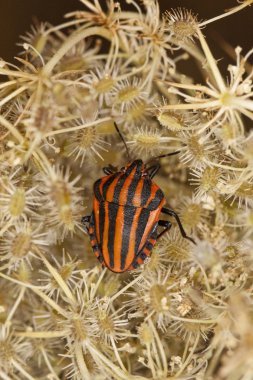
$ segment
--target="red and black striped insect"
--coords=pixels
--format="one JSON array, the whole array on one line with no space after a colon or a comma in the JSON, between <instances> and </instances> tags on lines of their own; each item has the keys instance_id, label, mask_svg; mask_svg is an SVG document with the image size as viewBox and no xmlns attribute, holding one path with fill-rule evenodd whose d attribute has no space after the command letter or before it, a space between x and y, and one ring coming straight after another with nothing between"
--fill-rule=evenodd
<instances>
[{"instance_id":1,"label":"red and black striped insect","mask_svg":"<svg viewBox=\"0 0 253 380\"><path fill-rule=\"evenodd\" d=\"M94 253L102 265L117 273L133 270L143 263L146 258L150 256L155 243L164 233L170 229L172 225L169 221L160 219L160 213L169 215L175 218L183 237L190 240L194 243L194 240L186 234L179 217L174 211L168 208L164 208L166 201L163 192L155 183L152 179L156 175L160 168L159 164L148 167L139 158L131 162L129 158L129 163L118 171L117 169L112 166L105 167L103 170L106 175L95 182L94 189L93 210L91 215L83 217L82 221L85 225L88 223L87 230L90 237L91 243ZM115 127L125 145L129 157L129 153L125 142L116 124ZM179 153L173 152L156 158L155 159ZM164 230L158 233L158 226L164 227Z\"/></svg>"}]
</instances>

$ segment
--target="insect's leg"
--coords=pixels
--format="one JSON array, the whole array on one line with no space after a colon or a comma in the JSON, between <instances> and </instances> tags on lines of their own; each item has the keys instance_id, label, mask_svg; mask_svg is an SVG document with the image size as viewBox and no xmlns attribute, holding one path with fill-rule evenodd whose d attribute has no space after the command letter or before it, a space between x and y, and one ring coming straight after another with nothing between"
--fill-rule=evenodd
<instances>
[{"instance_id":1,"label":"insect's leg","mask_svg":"<svg viewBox=\"0 0 253 380\"><path fill-rule=\"evenodd\" d=\"M162 212L175 218L176 221L180 230L182 236L187 239L196 244L194 240L186 234L186 233L181 222L179 217L176 212L170 209L164 208L162 208L161 212Z\"/></svg>"},{"instance_id":2,"label":"insect's leg","mask_svg":"<svg viewBox=\"0 0 253 380\"><path fill-rule=\"evenodd\" d=\"M110 165L106 167L105 167L102 169L105 174L107 175L114 174L117 170L116 168L111 165Z\"/></svg>"},{"instance_id":3,"label":"insect's leg","mask_svg":"<svg viewBox=\"0 0 253 380\"><path fill-rule=\"evenodd\" d=\"M82 217L81 222L82 224L85 228L88 234L88 228L87 224L90 223L91 215L87 215L87 216Z\"/></svg>"},{"instance_id":4,"label":"insect's leg","mask_svg":"<svg viewBox=\"0 0 253 380\"><path fill-rule=\"evenodd\" d=\"M99 261L102 265L103 266L105 265L103 257L99 248L98 242L97 242L95 234L94 225L94 221L92 217L93 213L92 215L86 216L84 216L81 220L81 221L85 228L87 233L88 233L91 241L91 245L93 252Z\"/></svg>"},{"instance_id":5,"label":"insect's leg","mask_svg":"<svg viewBox=\"0 0 253 380\"><path fill-rule=\"evenodd\" d=\"M87 215L87 216L82 217L81 222L83 225L87 225L85 224L90 222L91 215Z\"/></svg>"},{"instance_id":6,"label":"insect's leg","mask_svg":"<svg viewBox=\"0 0 253 380\"><path fill-rule=\"evenodd\" d=\"M164 233L168 232L172 226L171 222L170 221L160 220L158 222L159 227L160 226L165 227L165 229L157 236L157 240L161 238L162 237Z\"/></svg>"},{"instance_id":7,"label":"insect's leg","mask_svg":"<svg viewBox=\"0 0 253 380\"><path fill-rule=\"evenodd\" d=\"M151 179L157 174L161 167L161 165L159 164L157 164L152 166L148 168L147 167L147 171L149 175L149 176Z\"/></svg>"}]
</instances>

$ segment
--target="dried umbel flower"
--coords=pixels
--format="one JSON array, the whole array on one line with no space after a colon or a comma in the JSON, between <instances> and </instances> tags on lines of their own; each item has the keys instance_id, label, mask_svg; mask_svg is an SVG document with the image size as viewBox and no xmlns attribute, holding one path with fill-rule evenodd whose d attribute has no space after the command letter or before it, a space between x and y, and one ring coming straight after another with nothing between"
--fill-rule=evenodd
<instances>
[{"instance_id":1,"label":"dried umbel flower","mask_svg":"<svg viewBox=\"0 0 253 380\"><path fill-rule=\"evenodd\" d=\"M199 134L191 133L187 132L181 134L181 138L184 144L185 144L181 151L180 158L183 163L192 167L199 168L204 167L210 165L217 150L217 141L208 139L206 136L199 136Z\"/></svg>"},{"instance_id":2,"label":"dried umbel flower","mask_svg":"<svg viewBox=\"0 0 253 380\"><path fill-rule=\"evenodd\" d=\"M238 202L238 206L244 205L248 207L252 208L253 200L253 178L252 176L248 177L247 175L243 175L243 171L239 173L235 172L233 174L229 174L222 192L226 194L227 195L227 199L232 199L231 203L236 202Z\"/></svg>"},{"instance_id":3,"label":"dried umbel flower","mask_svg":"<svg viewBox=\"0 0 253 380\"><path fill-rule=\"evenodd\" d=\"M2 187L3 191L0 195L1 215L0 220L2 227L1 231L1 235L12 225L18 222L23 222L27 221L29 217L38 217L37 210L41 203L39 199L37 188L33 187L26 189L22 186L17 186L10 180L6 185L2 180Z\"/></svg>"},{"instance_id":4,"label":"dried umbel flower","mask_svg":"<svg viewBox=\"0 0 253 380\"><path fill-rule=\"evenodd\" d=\"M192 230L193 229L200 228L201 226L204 222L206 217L208 216L200 201L196 199L198 198L193 197L192 199L190 198L183 198L180 207L180 216L186 229Z\"/></svg>"},{"instance_id":5,"label":"dried umbel flower","mask_svg":"<svg viewBox=\"0 0 253 380\"><path fill-rule=\"evenodd\" d=\"M174 139L169 136L163 135L163 132L153 126L141 126L143 127L137 128L136 132L131 135L132 139L126 143L129 145L131 151L138 153L138 156L146 157L159 155L159 154L163 153L167 146L167 143Z\"/></svg>"},{"instance_id":6,"label":"dried umbel flower","mask_svg":"<svg viewBox=\"0 0 253 380\"><path fill-rule=\"evenodd\" d=\"M76 184L80 178L78 177L71 181L69 180L70 174L68 170L64 172L57 168L51 170L50 174L46 176L45 174L41 176L41 191L43 199L43 207L45 214L45 222L49 228L53 228L51 237L62 240L69 233L73 233L80 224L80 210L82 203L82 199L80 194L81 188L77 187Z\"/></svg>"},{"instance_id":7,"label":"dried umbel flower","mask_svg":"<svg viewBox=\"0 0 253 380\"><path fill-rule=\"evenodd\" d=\"M108 151L110 144L105 139L104 134L99 133L98 128L94 127L84 128L81 130L76 132L71 135L69 143L66 148L69 156L71 156L76 160L80 160L80 166L82 166L85 160L90 160L95 157L102 159L101 153Z\"/></svg>"},{"instance_id":8,"label":"dried umbel flower","mask_svg":"<svg viewBox=\"0 0 253 380\"><path fill-rule=\"evenodd\" d=\"M193 39L193 37L197 36L197 32L198 24L196 16L191 11L184 8L178 8L170 11L166 11L164 15L169 31L170 31L175 39L176 43L180 44L180 42L184 42L189 39Z\"/></svg>"},{"instance_id":9,"label":"dried umbel flower","mask_svg":"<svg viewBox=\"0 0 253 380\"><path fill-rule=\"evenodd\" d=\"M205 168L194 169L193 168L192 173L193 178L191 180L192 184L196 186L196 197L201 199L202 197L214 192L219 192L219 186L224 180L221 169L220 169L216 167L207 167Z\"/></svg>"},{"instance_id":10,"label":"dried umbel flower","mask_svg":"<svg viewBox=\"0 0 253 380\"><path fill-rule=\"evenodd\" d=\"M13 331L11 331L10 325L8 323L4 325L0 325L0 373L6 374L6 378L14 372L16 377L17 374L27 376L28 375L25 369L26 362L32 355L32 346L30 342L26 341L22 338L15 337Z\"/></svg>"},{"instance_id":11,"label":"dried umbel flower","mask_svg":"<svg viewBox=\"0 0 253 380\"><path fill-rule=\"evenodd\" d=\"M15 225L4 234L0 241L0 261L6 262L7 260L9 269L15 269L19 266L22 261L26 261L31 266L31 261L35 254L34 246L44 246L48 245L46 238L47 235L46 232L42 232L42 225L26 221L24 222L16 222Z\"/></svg>"},{"instance_id":12,"label":"dried umbel flower","mask_svg":"<svg viewBox=\"0 0 253 380\"><path fill-rule=\"evenodd\" d=\"M167 262L175 263L173 264L177 265L182 265L182 263L186 262L190 259L190 255L191 249L190 244L187 240L182 237L179 231L174 230L164 235L162 239L158 242L156 250L158 255L164 255Z\"/></svg>"},{"instance_id":13,"label":"dried umbel flower","mask_svg":"<svg viewBox=\"0 0 253 380\"><path fill-rule=\"evenodd\" d=\"M118 119L122 118L125 124L130 126L131 127L142 124L148 120L148 116L150 116L150 109L149 111L150 100L148 103L145 99L145 101L141 101L135 104L128 107L123 115L118 115L120 114L115 113L115 115Z\"/></svg>"},{"instance_id":14,"label":"dried umbel flower","mask_svg":"<svg viewBox=\"0 0 253 380\"><path fill-rule=\"evenodd\" d=\"M114 101L114 108L119 108L121 112L122 113L127 107L132 106L132 107L144 101L148 98L148 94L146 90L145 92L145 87L141 80L135 79L132 81L126 80L118 82L117 83L115 87L113 95Z\"/></svg>"},{"instance_id":15,"label":"dried umbel flower","mask_svg":"<svg viewBox=\"0 0 253 380\"><path fill-rule=\"evenodd\" d=\"M37 24L22 38L21 53L14 64L0 60L0 370L0 378L4 380L36 379L105 380L225 379L252 380L252 309L253 163L251 122L253 117L252 50L247 53L239 47L233 49L229 40L222 44L228 53L228 79L220 68L204 35L209 24L247 8L249 14L253 0L241 1L219 15L200 22L190 9L178 8L161 15L158 0L127 0L130 10L116 1L81 0L80 9L69 13L66 20L59 25ZM155 180L166 196L167 203L180 215L184 229L195 239L195 245L182 237L175 221L166 215L163 222L171 220L172 228L156 242L152 253L138 269L118 275L102 267L93 254L85 228L81 223L82 216L90 214L93 183L102 176L102 167L107 166L107 173L121 167L127 153L114 127L115 121L129 148L131 159L139 158L153 166L160 163L161 169ZM155 156L178 151L175 157L157 161ZM192 59L196 68L194 77L190 77ZM164 226L158 225L158 234Z\"/></svg>"},{"instance_id":16,"label":"dried umbel flower","mask_svg":"<svg viewBox=\"0 0 253 380\"><path fill-rule=\"evenodd\" d=\"M162 126L168 128L166 129L170 130L174 132L178 132L181 131L184 127L184 118L182 114L181 115L171 111L166 111L162 110L158 112L157 119Z\"/></svg>"},{"instance_id":17,"label":"dried umbel flower","mask_svg":"<svg viewBox=\"0 0 253 380\"><path fill-rule=\"evenodd\" d=\"M128 325L128 319L125 318L125 314L123 310L114 311L110 309L110 298L104 298L99 301L93 306L92 311L93 316L94 320L89 318L92 323L94 329L97 333L101 340L108 345L115 346L115 342L126 338L128 333L127 327Z\"/></svg>"},{"instance_id":18,"label":"dried umbel flower","mask_svg":"<svg viewBox=\"0 0 253 380\"><path fill-rule=\"evenodd\" d=\"M113 70L111 73L106 63L106 67L102 67L99 66L92 70L82 78L83 82L83 86L89 90L89 94L92 98L97 100L100 107L105 104L105 105L110 106L113 101L113 94L117 81L117 77L119 68L117 66L113 68Z\"/></svg>"},{"instance_id":19,"label":"dried umbel flower","mask_svg":"<svg viewBox=\"0 0 253 380\"><path fill-rule=\"evenodd\" d=\"M35 22L37 23L31 26L31 31L28 32L23 36L21 38L24 42L32 47L33 48L29 50L30 55L31 54L32 58L38 58L38 54L43 54L46 46L48 42L48 39L50 39L50 35L46 33L50 26L48 23L41 23ZM27 55L27 48L25 52ZM20 45L22 45L21 42Z\"/></svg>"},{"instance_id":20,"label":"dried umbel flower","mask_svg":"<svg viewBox=\"0 0 253 380\"><path fill-rule=\"evenodd\" d=\"M170 319L170 311L173 303L172 294L172 289L174 289L178 286L178 282L174 280L174 285L170 279L170 271L164 272L160 271L158 272L147 272L141 283L138 283L135 291L129 295L134 298L126 303L130 313L130 318L138 317L144 314L148 320L152 315L159 327L165 329ZM135 303L136 297L139 301L137 306Z\"/></svg>"},{"instance_id":21,"label":"dried umbel flower","mask_svg":"<svg viewBox=\"0 0 253 380\"><path fill-rule=\"evenodd\" d=\"M54 265L59 274L63 280L70 288L75 287L76 281L80 280L81 274L80 276L80 271L79 267L80 263L77 259L72 259L69 253L66 253L63 249L62 255L63 257L60 263L54 256L53 259ZM58 300L61 290L61 288L53 276L45 270L39 270L43 277L39 279L41 283L42 283L47 294L51 297L55 296L56 300Z\"/></svg>"},{"instance_id":22,"label":"dried umbel flower","mask_svg":"<svg viewBox=\"0 0 253 380\"><path fill-rule=\"evenodd\" d=\"M154 339L154 335L152 331L152 330L148 324L144 322L138 328L138 337L141 343L148 346L152 343Z\"/></svg>"}]
</instances>

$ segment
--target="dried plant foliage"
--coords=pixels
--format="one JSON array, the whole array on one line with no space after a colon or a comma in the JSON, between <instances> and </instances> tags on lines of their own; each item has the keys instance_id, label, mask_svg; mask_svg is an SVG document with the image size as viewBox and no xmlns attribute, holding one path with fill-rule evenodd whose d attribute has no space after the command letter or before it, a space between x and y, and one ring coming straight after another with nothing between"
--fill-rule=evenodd
<instances>
[{"instance_id":1,"label":"dried plant foliage","mask_svg":"<svg viewBox=\"0 0 253 380\"><path fill-rule=\"evenodd\" d=\"M158 0L127 0L133 9L127 12L115 1L81 0L80 10L67 15L65 23L55 26L45 23L35 26L22 38L20 55L16 65L0 61L0 231L0 380L60 379L87 380L131 380L208 379L253 380L253 282L253 132L253 83L252 50L245 52L237 46L227 73L222 73L204 35L204 28L210 23L236 13L252 4L252 0L243 1L213 19L201 21L189 10L178 8L161 15ZM176 226L156 244L151 258L135 271L119 275L102 268L92 253L88 237L81 224L81 217L90 212L93 182L102 175L101 167L110 164L121 167L127 160L123 146L113 128L115 120L125 137L133 158L148 158L178 150L181 154L162 160L163 169L157 180L173 208L178 211L186 230L196 241L196 246L182 238ZM183 60L185 66L192 60L197 62L200 69L198 82L179 70L178 63Z\"/></svg>"}]
</instances>

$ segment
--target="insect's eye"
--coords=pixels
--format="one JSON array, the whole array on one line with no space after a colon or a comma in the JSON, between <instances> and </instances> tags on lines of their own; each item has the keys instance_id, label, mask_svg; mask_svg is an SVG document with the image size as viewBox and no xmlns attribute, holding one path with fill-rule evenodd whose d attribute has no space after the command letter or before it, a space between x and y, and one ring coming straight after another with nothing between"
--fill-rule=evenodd
<instances>
[{"instance_id":1,"label":"insect's eye","mask_svg":"<svg viewBox=\"0 0 253 380\"><path fill-rule=\"evenodd\" d=\"M125 172L126 171L125 167L121 167L120 170L121 172Z\"/></svg>"}]
</instances>

